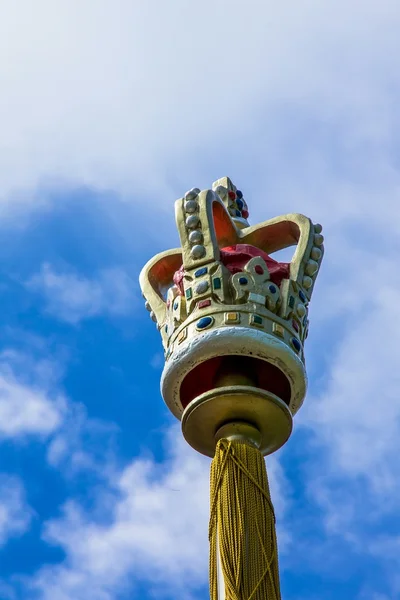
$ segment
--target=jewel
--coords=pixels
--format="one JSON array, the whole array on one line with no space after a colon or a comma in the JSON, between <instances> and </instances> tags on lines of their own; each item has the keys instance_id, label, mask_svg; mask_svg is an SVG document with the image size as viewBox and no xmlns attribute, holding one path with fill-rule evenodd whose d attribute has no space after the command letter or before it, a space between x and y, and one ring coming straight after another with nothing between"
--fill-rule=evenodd
<instances>
[{"instance_id":1,"label":"jewel","mask_svg":"<svg viewBox=\"0 0 400 600\"><path fill-rule=\"evenodd\" d=\"M186 299L189 300L192 298L192 288L187 288L186 291Z\"/></svg>"},{"instance_id":2,"label":"jewel","mask_svg":"<svg viewBox=\"0 0 400 600\"><path fill-rule=\"evenodd\" d=\"M204 317L203 317L197 322L196 327L199 331L200 330L210 327L214 321L214 320L212 317L208 316Z\"/></svg>"},{"instance_id":3,"label":"jewel","mask_svg":"<svg viewBox=\"0 0 400 600\"><path fill-rule=\"evenodd\" d=\"M301 349L301 345L298 339L297 338L293 338L292 337L291 342L296 351L299 352Z\"/></svg>"},{"instance_id":4,"label":"jewel","mask_svg":"<svg viewBox=\"0 0 400 600\"><path fill-rule=\"evenodd\" d=\"M179 305L178 302L175 302L173 306L174 310L177 310Z\"/></svg>"},{"instance_id":5,"label":"jewel","mask_svg":"<svg viewBox=\"0 0 400 600\"><path fill-rule=\"evenodd\" d=\"M254 302L263 305L261 306L265 306L266 298L264 295L255 293L254 292L250 292L249 295L249 300L250 302Z\"/></svg>"},{"instance_id":6,"label":"jewel","mask_svg":"<svg viewBox=\"0 0 400 600\"><path fill-rule=\"evenodd\" d=\"M241 217L241 212L240 210L236 210L235 213L237 217Z\"/></svg>"},{"instance_id":7,"label":"jewel","mask_svg":"<svg viewBox=\"0 0 400 600\"><path fill-rule=\"evenodd\" d=\"M263 322L263 320L261 316L254 314L255 315L251 315L250 322L251 325L260 326L262 326Z\"/></svg>"},{"instance_id":8,"label":"jewel","mask_svg":"<svg viewBox=\"0 0 400 600\"><path fill-rule=\"evenodd\" d=\"M242 285L247 285L248 281L246 277L240 277L239 280L239 284Z\"/></svg>"},{"instance_id":9,"label":"jewel","mask_svg":"<svg viewBox=\"0 0 400 600\"><path fill-rule=\"evenodd\" d=\"M306 303L307 300L305 295L301 289L299 292L299 296L303 303Z\"/></svg>"},{"instance_id":10,"label":"jewel","mask_svg":"<svg viewBox=\"0 0 400 600\"><path fill-rule=\"evenodd\" d=\"M236 198L236 193L234 191L230 190L229 192L228 190L228 195L231 200L235 200Z\"/></svg>"},{"instance_id":11,"label":"jewel","mask_svg":"<svg viewBox=\"0 0 400 600\"><path fill-rule=\"evenodd\" d=\"M197 286L196 287L196 293L199 294L205 293L208 289L209 285L208 281L204 280L200 282L199 282Z\"/></svg>"},{"instance_id":12,"label":"jewel","mask_svg":"<svg viewBox=\"0 0 400 600\"><path fill-rule=\"evenodd\" d=\"M242 217L246 219L249 217L249 213L247 209L243 208L242 213Z\"/></svg>"},{"instance_id":13,"label":"jewel","mask_svg":"<svg viewBox=\"0 0 400 600\"><path fill-rule=\"evenodd\" d=\"M270 285L269 287L269 291L273 294L277 293L275 292L277 291L275 286L274 285Z\"/></svg>"},{"instance_id":14,"label":"jewel","mask_svg":"<svg viewBox=\"0 0 400 600\"><path fill-rule=\"evenodd\" d=\"M273 325L273 333L278 336L284 338L284 330L283 326L279 324L274 322Z\"/></svg>"},{"instance_id":15,"label":"jewel","mask_svg":"<svg viewBox=\"0 0 400 600\"><path fill-rule=\"evenodd\" d=\"M254 269L256 273L261 275L264 274L264 270L261 265L256 265Z\"/></svg>"},{"instance_id":16,"label":"jewel","mask_svg":"<svg viewBox=\"0 0 400 600\"><path fill-rule=\"evenodd\" d=\"M296 308L297 314L301 317L303 317L306 313L306 309L303 303L298 303Z\"/></svg>"},{"instance_id":17,"label":"jewel","mask_svg":"<svg viewBox=\"0 0 400 600\"><path fill-rule=\"evenodd\" d=\"M236 191L237 198L241 199L243 197L243 193L239 190Z\"/></svg>"},{"instance_id":18,"label":"jewel","mask_svg":"<svg viewBox=\"0 0 400 600\"><path fill-rule=\"evenodd\" d=\"M221 289L221 278L217 277L213 279L213 286L215 290Z\"/></svg>"},{"instance_id":19,"label":"jewel","mask_svg":"<svg viewBox=\"0 0 400 600\"><path fill-rule=\"evenodd\" d=\"M211 305L211 301L210 299L206 299L201 301L198 303L198 308L203 308L207 307Z\"/></svg>"},{"instance_id":20,"label":"jewel","mask_svg":"<svg viewBox=\"0 0 400 600\"><path fill-rule=\"evenodd\" d=\"M206 267L204 267L197 270L196 270L194 274L196 278L203 276L203 275L207 274L208 270L208 268Z\"/></svg>"},{"instance_id":21,"label":"jewel","mask_svg":"<svg viewBox=\"0 0 400 600\"><path fill-rule=\"evenodd\" d=\"M299 330L299 324L294 320L292 320L292 326L295 330L297 333Z\"/></svg>"},{"instance_id":22,"label":"jewel","mask_svg":"<svg viewBox=\"0 0 400 600\"><path fill-rule=\"evenodd\" d=\"M241 200L239 196L238 197L236 200L236 203L238 207L238 209L241 211L242 210L244 206L244 202ZM238 191L237 194L239 193Z\"/></svg>"},{"instance_id":23,"label":"jewel","mask_svg":"<svg viewBox=\"0 0 400 600\"><path fill-rule=\"evenodd\" d=\"M312 284L313 282L311 278L307 276L306 275L303 279L303 284L304 288L308 289L312 287Z\"/></svg>"},{"instance_id":24,"label":"jewel","mask_svg":"<svg viewBox=\"0 0 400 600\"><path fill-rule=\"evenodd\" d=\"M293 308L295 303L295 298L292 296L290 296L289 300L289 304L290 308Z\"/></svg>"},{"instance_id":25,"label":"jewel","mask_svg":"<svg viewBox=\"0 0 400 600\"><path fill-rule=\"evenodd\" d=\"M225 313L225 319L224 317L225 323L236 323L240 322L240 314L237 312L229 312Z\"/></svg>"}]
</instances>

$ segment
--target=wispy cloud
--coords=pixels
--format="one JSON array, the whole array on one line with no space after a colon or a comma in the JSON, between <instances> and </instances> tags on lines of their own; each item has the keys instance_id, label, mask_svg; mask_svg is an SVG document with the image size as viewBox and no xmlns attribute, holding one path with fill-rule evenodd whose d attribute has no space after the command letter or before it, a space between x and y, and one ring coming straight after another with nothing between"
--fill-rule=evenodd
<instances>
[{"instance_id":1,"label":"wispy cloud","mask_svg":"<svg viewBox=\"0 0 400 600\"><path fill-rule=\"evenodd\" d=\"M0 546L4 546L10 538L17 537L23 534L29 526L33 513L32 509L28 505L25 498L25 491L22 482L16 477L3 474L0 474Z\"/></svg>"},{"instance_id":2,"label":"wispy cloud","mask_svg":"<svg viewBox=\"0 0 400 600\"><path fill-rule=\"evenodd\" d=\"M16 369L16 362L23 369L27 369L27 362L21 355L12 351L1 353L0 360L0 438L17 438L31 435L36 436L47 436L57 430L62 421L65 404L63 395L53 394L43 384L43 377L47 377L48 365L37 363L37 374L36 383L27 383L27 373Z\"/></svg>"},{"instance_id":3,"label":"wispy cloud","mask_svg":"<svg viewBox=\"0 0 400 600\"><path fill-rule=\"evenodd\" d=\"M46 312L58 319L66 321L72 324L77 324L82 320L104 315L109 316L125 316L131 313L135 305L135 285L125 271L119 268L105 269L101 271L93 278L84 277L71 270L64 272L56 272L50 264L43 264L39 273L32 276L26 283L28 289L41 295L44 300Z\"/></svg>"},{"instance_id":4,"label":"wispy cloud","mask_svg":"<svg viewBox=\"0 0 400 600\"><path fill-rule=\"evenodd\" d=\"M26 593L35 589L43 600L85 600L89 585L91 590L91 600L111 600L130 584L132 590L136 584L145 581L151 592L160 598L189 598L207 582L208 544L207 537L209 509L209 460L201 457L188 447L182 439L178 428L174 426L168 433L166 458L159 464L150 457L134 459L123 471L114 471L114 478L97 490L94 505L89 512L72 499L65 504L62 516L45 524L44 538L48 544L60 546L66 554L65 562L57 565L46 565L32 578ZM271 460L269 471L273 496L277 509L282 514L286 505L283 492L284 478L276 461Z\"/></svg>"}]
</instances>

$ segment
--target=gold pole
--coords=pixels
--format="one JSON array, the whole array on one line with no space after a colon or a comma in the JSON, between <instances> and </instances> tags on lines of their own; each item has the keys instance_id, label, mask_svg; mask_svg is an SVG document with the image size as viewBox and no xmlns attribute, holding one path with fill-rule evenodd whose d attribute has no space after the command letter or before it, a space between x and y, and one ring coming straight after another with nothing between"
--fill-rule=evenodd
<instances>
[{"instance_id":1,"label":"gold pole","mask_svg":"<svg viewBox=\"0 0 400 600\"><path fill-rule=\"evenodd\" d=\"M280 600L279 578L274 510L271 501L264 458L258 448L260 436L256 428L246 423L239 422L225 425L217 433L217 446L211 469L211 510L209 534L210 544L210 600Z\"/></svg>"}]
</instances>

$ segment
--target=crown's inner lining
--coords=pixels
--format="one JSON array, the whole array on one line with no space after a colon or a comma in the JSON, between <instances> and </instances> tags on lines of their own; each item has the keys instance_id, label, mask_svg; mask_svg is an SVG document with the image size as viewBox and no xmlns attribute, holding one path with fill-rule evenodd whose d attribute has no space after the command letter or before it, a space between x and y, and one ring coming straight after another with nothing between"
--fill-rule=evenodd
<instances>
[{"instance_id":1,"label":"crown's inner lining","mask_svg":"<svg viewBox=\"0 0 400 600\"><path fill-rule=\"evenodd\" d=\"M245 385L255 387L272 393L277 396L289 406L291 397L291 388L289 380L279 368L263 360L249 356L228 355L215 357L199 364L186 375L180 387L180 399L183 409L195 398L201 394L219 387L237 385Z\"/></svg>"}]
</instances>

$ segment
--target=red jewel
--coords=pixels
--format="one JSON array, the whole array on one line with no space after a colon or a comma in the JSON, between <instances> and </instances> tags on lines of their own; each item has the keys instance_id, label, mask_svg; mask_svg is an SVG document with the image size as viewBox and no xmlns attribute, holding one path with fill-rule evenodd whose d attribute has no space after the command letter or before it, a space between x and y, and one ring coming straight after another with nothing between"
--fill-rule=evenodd
<instances>
[{"instance_id":1,"label":"red jewel","mask_svg":"<svg viewBox=\"0 0 400 600\"><path fill-rule=\"evenodd\" d=\"M249 215L249 212L245 209L243 209L242 212L242 217L245 219L247 219Z\"/></svg>"},{"instance_id":2,"label":"red jewel","mask_svg":"<svg viewBox=\"0 0 400 600\"><path fill-rule=\"evenodd\" d=\"M207 307L211 305L211 300L209 299L205 299L207 300L203 300L198 303L198 308L202 308Z\"/></svg>"},{"instance_id":3,"label":"red jewel","mask_svg":"<svg viewBox=\"0 0 400 600\"><path fill-rule=\"evenodd\" d=\"M264 274L264 270L260 265L256 265L254 270L255 270L256 273L261 275Z\"/></svg>"},{"instance_id":4,"label":"red jewel","mask_svg":"<svg viewBox=\"0 0 400 600\"><path fill-rule=\"evenodd\" d=\"M299 327L298 323L294 320L292 320L292 325L295 330L296 331L298 332L299 331Z\"/></svg>"},{"instance_id":5,"label":"red jewel","mask_svg":"<svg viewBox=\"0 0 400 600\"><path fill-rule=\"evenodd\" d=\"M228 195L231 200L235 200L236 198L236 193L234 191L230 190L229 192L228 190Z\"/></svg>"}]
</instances>

